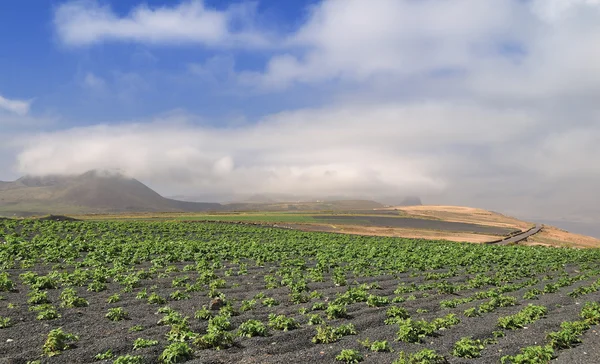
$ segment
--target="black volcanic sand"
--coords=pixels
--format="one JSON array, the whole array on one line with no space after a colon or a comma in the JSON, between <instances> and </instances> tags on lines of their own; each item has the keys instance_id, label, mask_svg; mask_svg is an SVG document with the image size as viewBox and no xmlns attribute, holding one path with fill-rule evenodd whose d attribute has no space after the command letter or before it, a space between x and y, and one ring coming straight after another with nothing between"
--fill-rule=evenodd
<instances>
[{"instance_id":1,"label":"black volcanic sand","mask_svg":"<svg viewBox=\"0 0 600 364\"><path fill-rule=\"evenodd\" d=\"M40 218L39 219L39 220L44 221L63 221L61 222L68 221L81 221L81 220L74 218L62 215L50 215Z\"/></svg>"},{"instance_id":2,"label":"black volcanic sand","mask_svg":"<svg viewBox=\"0 0 600 364\"><path fill-rule=\"evenodd\" d=\"M508 235L517 231L514 229L468 223L454 222L425 219L361 215L344 215L332 216L316 215L311 217L317 220L323 220L323 222L333 223L354 224L366 226L402 228L435 230L455 232L465 232L496 235Z\"/></svg>"},{"instance_id":3,"label":"black volcanic sand","mask_svg":"<svg viewBox=\"0 0 600 364\"><path fill-rule=\"evenodd\" d=\"M334 363L336 355L343 349L356 349L361 351L367 363L392 363L401 351L413 352L429 347L445 355L451 363L498 363L503 355L514 355L522 347L544 343L546 333L558 330L561 322L576 319L585 301L600 301L600 293L596 292L576 299L566 295L575 288L593 282L597 277L575 283L552 294L541 295L538 300L522 300L522 294L531 287L507 294L518 298L519 305L501 309L470 319L461 314L464 310L484 302L479 300L450 309L442 309L439 304L441 300L465 296L491 287L465 291L457 295L443 295L433 294L424 298L422 292L415 293L417 299L402 303L414 319L431 320L453 312L461 319L462 323L440 332L437 337L427 337L422 344L411 344L395 341L396 325L384 326L386 307L370 308L364 303L357 303L347 306L351 318L331 320L329 324L353 323L360 334L345 337L333 344L312 344L315 328L306 324L307 318L297 312L300 307L311 307L314 302L334 299L337 293L346 291L348 287L335 287L328 276L324 282L309 283L310 289L323 293L323 299L297 305L288 302L288 288L265 289L263 277L270 268L248 266L248 275L226 277L228 288L222 289L226 296L237 300L250 299L260 291L280 301L281 305L272 308L264 307L258 303L256 309L231 318L234 328L247 319L258 319L266 323L269 313L292 315L302 324L301 328L288 332L270 330L271 336L263 338L237 338L235 347L224 350L197 350L191 363ZM88 299L90 306L82 308L59 309L62 317L52 321L36 321L34 312L27 311L27 290L19 283L18 292L2 293L6 300L0 302L0 315L13 317L14 326L0 331L0 363L25 363L30 360L39 360L43 363L92 363L95 355L110 349L117 355L143 355L146 364L155 362L168 341L163 337L170 328L156 324L163 315L155 313L161 305L150 305L144 300L136 300L135 296L142 288L157 285L162 296L167 296L176 289L171 287L172 278L186 275L194 279L197 275L194 271L173 273L167 278L144 280L142 286L131 293L121 293L121 302L106 304L107 297L121 290L121 286L111 282L108 291L93 294L80 287L76 289L79 295ZM546 317L520 330L505 330L506 336L487 346L480 359L455 358L450 355L455 342L466 336L482 339L491 337L498 318L521 310L528 303L546 306L549 311ZM559 352L559 363L600 363L599 326L593 326L583 337L583 344L576 348ZM58 327L81 336L75 347L51 358L41 357L41 349L49 329ZM192 292L189 300L169 301L168 305L189 317L193 332L205 333L207 321L193 319L194 312L210 301L205 292ZM425 281L423 277L410 277L409 272L395 276L357 278L358 283L378 283L381 288L372 290L373 294L394 297L393 292L400 282L420 284ZM389 341L395 353L370 353L356 341L366 339ZM129 314L130 320L115 322L108 321L104 316L110 307L123 307ZM139 337L160 340L159 346L132 351L133 341ZM58 306L60 290L49 290L50 300ZM140 332L128 332L129 327L141 324L145 329ZM450 278L449 282L462 282L466 277L460 275ZM226 269L237 267L233 264L215 272L222 278ZM540 276L540 283L533 287L541 288L552 281L543 281ZM573 267L566 267L571 276L577 274ZM18 308L8 309L7 303L15 304ZM19 274L22 270L8 270L12 274ZM417 309L427 309L427 313L416 313ZM175 265L181 269L185 263ZM31 269L40 273L48 271Z\"/></svg>"}]
</instances>

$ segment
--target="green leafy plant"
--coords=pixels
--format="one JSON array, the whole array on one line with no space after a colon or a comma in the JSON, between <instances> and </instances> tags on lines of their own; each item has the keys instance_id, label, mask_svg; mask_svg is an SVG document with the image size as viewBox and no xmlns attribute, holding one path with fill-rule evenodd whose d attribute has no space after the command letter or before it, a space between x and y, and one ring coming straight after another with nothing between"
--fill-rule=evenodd
<instances>
[{"instance_id":1,"label":"green leafy plant","mask_svg":"<svg viewBox=\"0 0 600 364\"><path fill-rule=\"evenodd\" d=\"M324 319L318 314L312 314L308 316L308 322L306 322L310 325L318 325L324 323Z\"/></svg>"},{"instance_id":2,"label":"green leafy plant","mask_svg":"<svg viewBox=\"0 0 600 364\"><path fill-rule=\"evenodd\" d=\"M471 337L464 337L455 343L453 348L452 355L463 358L475 358L480 357L482 351L485 347L481 341L482 340L476 340Z\"/></svg>"},{"instance_id":3,"label":"green leafy plant","mask_svg":"<svg viewBox=\"0 0 600 364\"><path fill-rule=\"evenodd\" d=\"M205 306L203 306L203 307L195 312L194 317L196 319L208 320L213 316L210 310Z\"/></svg>"},{"instance_id":4,"label":"green leafy plant","mask_svg":"<svg viewBox=\"0 0 600 364\"><path fill-rule=\"evenodd\" d=\"M348 317L347 310L346 306L339 304L329 304L327 307L326 312L328 320L329 319L333 319L344 318Z\"/></svg>"},{"instance_id":5,"label":"green leafy plant","mask_svg":"<svg viewBox=\"0 0 600 364\"><path fill-rule=\"evenodd\" d=\"M257 301L254 299L250 299L252 300L243 300L240 307L240 311L244 312L249 311L255 309Z\"/></svg>"},{"instance_id":6,"label":"green leafy plant","mask_svg":"<svg viewBox=\"0 0 600 364\"><path fill-rule=\"evenodd\" d=\"M549 342L549 344L553 349L558 350L563 349L570 348L577 344L581 342L580 336L591 326L585 321L575 321L573 322L565 322L561 323L561 330L556 332L551 332L547 334L546 338Z\"/></svg>"},{"instance_id":7,"label":"green leafy plant","mask_svg":"<svg viewBox=\"0 0 600 364\"><path fill-rule=\"evenodd\" d=\"M48 298L48 293L45 291L32 291L28 294L29 298L27 302L27 303L31 305L43 304L50 303L50 301Z\"/></svg>"},{"instance_id":8,"label":"green leafy plant","mask_svg":"<svg viewBox=\"0 0 600 364\"><path fill-rule=\"evenodd\" d=\"M123 320L128 319L128 314L123 308L119 307L115 308L110 308L105 316L107 318L112 321L119 321Z\"/></svg>"},{"instance_id":9,"label":"green leafy plant","mask_svg":"<svg viewBox=\"0 0 600 364\"><path fill-rule=\"evenodd\" d=\"M596 325L600 324L600 303L596 302L586 302L579 316L586 321L590 325Z\"/></svg>"},{"instance_id":10,"label":"green leafy plant","mask_svg":"<svg viewBox=\"0 0 600 364\"><path fill-rule=\"evenodd\" d=\"M501 359L501 363L504 364L510 363L515 364L545 364L550 362L554 356L554 349L549 345L544 346L531 346L524 348L522 348L520 353L516 355L512 356L503 356Z\"/></svg>"},{"instance_id":11,"label":"green leafy plant","mask_svg":"<svg viewBox=\"0 0 600 364\"><path fill-rule=\"evenodd\" d=\"M61 307L71 308L76 307L85 307L89 305L89 302L85 299L77 295L76 291L72 288L66 288L61 292L60 297L61 303Z\"/></svg>"},{"instance_id":12,"label":"green leafy plant","mask_svg":"<svg viewBox=\"0 0 600 364\"><path fill-rule=\"evenodd\" d=\"M293 330L299 327L300 325L294 318L288 317L284 315L280 315L270 314L269 317L269 326L274 329L278 330L287 331Z\"/></svg>"},{"instance_id":13,"label":"green leafy plant","mask_svg":"<svg viewBox=\"0 0 600 364\"><path fill-rule=\"evenodd\" d=\"M348 324L346 325L341 325L335 328L328 325L321 325L316 328L316 335L312 339L312 343L323 343L325 344L332 343L340 339L341 337L349 335L356 335L357 332L353 324Z\"/></svg>"},{"instance_id":14,"label":"green leafy plant","mask_svg":"<svg viewBox=\"0 0 600 364\"><path fill-rule=\"evenodd\" d=\"M78 336L71 333L67 333L62 330L62 328L58 328L50 331L45 342L43 346L43 353L50 357L58 355L63 351L70 349L74 346L74 342L78 341Z\"/></svg>"},{"instance_id":15,"label":"green leafy plant","mask_svg":"<svg viewBox=\"0 0 600 364\"><path fill-rule=\"evenodd\" d=\"M7 291L12 291L15 287L15 285L10 278L9 274L5 272L1 272L3 273L0 273L0 291L4 292Z\"/></svg>"},{"instance_id":16,"label":"green leafy plant","mask_svg":"<svg viewBox=\"0 0 600 364\"><path fill-rule=\"evenodd\" d=\"M362 341L359 341L360 344L366 348L374 352L391 352L393 351L388 341L384 340L380 341L371 341L368 338Z\"/></svg>"},{"instance_id":17,"label":"green leafy plant","mask_svg":"<svg viewBox=\"0 0 600 364\"><path fill-rule=\"evenodd\" d=\"M157 359L166 364L180 363L190 359L193 357L193 353L192 349L187 343L179 342L177 343L173 343L166 347Z\"/></svg>"},{"instance_id":18,"label":"green leafy plant","mask_svg":"<svg viewBox=\"0 0 600 364\"><path fill-rule=\"evenodd\" d=\"M344 349L334 358L338 361L341 361L347 363L358 363L364 360L361 354L357 350L349 349Z\"/></svg>"},{"instance_id":19,"label":"green leafy plant","mask_svg":"<svg viewBox=\"0 0 600 364\"><path fill-rule=\"evenodd\" d=\"M137 350L158 345L159 342L156 340L138 338L134 341L133 350Z\"/></svg>"},{"instance_id":20,"label":"green leafy plant","mask_svg":"<svg viewBox=\"0 0 600 364\"><path fill-rule=\"evenodd\" d=\"M49 304L44 304L42 305L34 306L30 308L30 310L38 312L37 316L36 317L37 320L51 320L59 318L61 316L58 312L55 307Z\"/></svg>"},{"instance_id":21,"label":"green leafy plant","mask_svg":"<svg viewBox=\"0 0 600 364\"><path fill-rule=\"evenodd\" d=\"M109 296L106 302L110 304L111 303L115 303L120 301L121 299L120 295L116 293L110 296Z\"/></svg>"},{"instance_id":22,"label":"green leafy plant","mask_svg":"<svg viewBox=\"0 0 600 364\"><path fill-rule=\"evenodd\" d=\"M105 290L108 288L106 284L102 282L94 281L89 284L87 290L93 292L100 292Z\"/></svg>"},{"instance_id":23,"label":"green leafy plant","mask_svg":"<svg viewBox=\"0 0 600 364\"><path fill-rule=\"evenodd\" d=\"M394 361L393 364L446 364L447 362L444 356L438 354L435 350L427 349L423 349L420 351L415 353L407 354L404 351L400 352L399 358Z\"/></svg>"},{"instance_id":24,"label":"green leafy plant","mask_svg":"<svg viewBox=\"0 0 600 364\"><path fill-rule=\"evenodd\" d=\"M257 320L252 320L252 319L242 323L238 328L238 336L248 337L263 336L268 336L268 331L266 326L261 322Z\"/></svg>"},{"instance_id":25,"label":"green leafy plant","mask_svg":"<svg viewBox=\"0 0 600 364\"><path fill-rule=\"evenodd\" d=\"M100 353L94 356L94 359L99 360L108 360L114 358L114 355L111 349L108 349L108 350L102 353Z\"/></svg>"},{"instance_id":26,"label":"green leafy plant","mask_svg":"<svg viewBox=\"0 0 600 364\"><path fill-rule=\"evenodd\" d=\"M148 303L153 304L164 304L168 301L163 297L154 292L148 296Z\"/></svg>"},{"instance_id":27,"label":"green leafy plant","mask_svg":"<svg viewBox=\"0 0 600 364\"><path fill-rule=\"evenodd\" d=\"M226 349L230 347L234 344L234 336L232 333L212 327L213 328L209 327L206 334L195 339L194 344L203 349L207 349L212 348L218 350Z\"/></svg>"},{"instance_id":28,"label":"green leafy plant","mask_svg":"<svg viewBox=\"0 0 600 364\"><path fill-rule=\"evenodd\" d=\"M379 296L373 295L372 294L367 297L367 305L370 307L379 307L384 306L390 303L389 299L386 297Z\"/></svg>"},{"instance_id":29,"label":"green leafy plant","mask_svg":"<svg viewBox=\"0 0 600 364\"><path fill-rule=\"evenodd\" d=\"M543 306L538 306L530 304L529 305L517 313L516 314L503 317L500 317L497 324L499 327L512 330L521 328L528 324L536 321L541 318L545 316L547 312L547 308Z\"/></svg>"},{"instance_id":30,"label":"green leafy plant","mask_svg":"<svg viewBox=\"0 0 600 364\"><path fill-rule=\"evenodd\" d=\"M0 329L7 328L11 326L12 326L11 319L12 318L0 316Z\"/></svg>"},{"instance_id":31,"label":"green leafy plant","mask_svg":"<svg viewBox=\"0 0 600 364\"><path fill-rule=\"evenodd\" d=\"M327 304L323 302L317 302L315 303L314 303L311 309L313 311L321 310L325 310L327 308Z\"/></svg>"},{"instance_id":32,"label":"green leafy plant","mask_svg":"<svg viewBox=\"0 0 600 364\"><path fill-rule=\"evenodd\" d=\"M473 308L466 309L463 314L467 317L475 317L480 315L478 311L477 311L475 307L471 307Z\"/></svg>"},{"instance_id":33,"label":"green leafy plant","mask_svg":"<svg viewBox=\"0 0 600 364\"><path fill-rule=\"evenodd\" d=\"M170 294L170 297L171 299L176 301L188 299L190 298L190 295L183 292L179 290L176 290Z\"/></svg>"},{"instance_id":34,"label":"green leafy plant","mask_svg":"<svg viewBox=\"0 0 600 364\"><path fill-rule=\"evenodd\" d=\"M276 306L280 304L277 300L271 297L266 297L268 298L263 299L262 304L263 306L270 307Z\"/></svg>"},{"instance_id":35,"label":"green leafy plant","mask_svg":"<svg viewBox=\"0 0 600 364\"><path fill-rule=\"evenodd\" d=\"M116 358L113 362L113 364L142 364L143 362L143 357L141 356L137 356L128 354L126 355L120 356Z\"/></svg>"}]
</instances>

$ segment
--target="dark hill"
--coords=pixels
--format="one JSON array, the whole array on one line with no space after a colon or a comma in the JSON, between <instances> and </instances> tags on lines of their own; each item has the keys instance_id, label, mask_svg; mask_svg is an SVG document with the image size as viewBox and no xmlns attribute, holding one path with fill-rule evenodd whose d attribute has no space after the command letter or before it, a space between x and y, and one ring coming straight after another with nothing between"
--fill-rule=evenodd
<instances>
[{"instance_id":1,"label":"dark hill","mask_svg":"<svg viewBox=\"0 0 600 364\"><path fill-rule=\"evenodd\" d=\"M25 176L13 182L0 182L0 213L7 215L62 213L92 213L137 212L204 211L223 209L220 204L179 201L163 197L136 179L130 178L118 173L111 173L96 171L91 171L81 175L73 176Z\"/></svg>"}]
</instances>

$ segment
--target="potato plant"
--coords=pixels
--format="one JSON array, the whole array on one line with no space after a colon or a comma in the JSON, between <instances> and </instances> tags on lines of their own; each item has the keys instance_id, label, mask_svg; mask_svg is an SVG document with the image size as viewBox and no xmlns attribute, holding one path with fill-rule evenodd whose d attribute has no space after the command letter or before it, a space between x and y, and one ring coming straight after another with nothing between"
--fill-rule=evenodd
<instances>
[{"instance_id":1,"label":"potato plant","mask_svg":"<svg viewBox=\"0 0 600 364\"><path fill-rule=\"evenodd\" d=\"M268 345L274 362L282 350L300 350L295 356L328 363L340 356L342 362L353 362L364 355L364 361L407 363L441 363L460 358L496 362L505 354L504 362L525 362L559 356L563 349L577 350L588 330L598 330L600 315L600 251L592 249L560 249L541 247L480 245L409 239L339 235L230 224L166 221L66 221L0 220L0 267L0 327L3 336L21 341L2 350L8 361L36 361L40 355L60 355L63 362L109 360L119 363L161 362L176 363L199 357L208 362L231 362L242 356L249 345ZM538 346L526 348L512 347L500 353L494 346L498 342L513 342L512 335L525 334L525 325L533 332L539 325L549 330L537 334ZM576 308L579 315L559 316L563 310ZM80 340L59 328L76 328ZM38 333L59 330L46 339ZM447 347L449 334L457 339ZM126 342L127 346L113 346L116 341ZM337 349L328 351L328 346L336 342ZM470 325L482 321L490 325Z\"/></svg>"}]
</instances>

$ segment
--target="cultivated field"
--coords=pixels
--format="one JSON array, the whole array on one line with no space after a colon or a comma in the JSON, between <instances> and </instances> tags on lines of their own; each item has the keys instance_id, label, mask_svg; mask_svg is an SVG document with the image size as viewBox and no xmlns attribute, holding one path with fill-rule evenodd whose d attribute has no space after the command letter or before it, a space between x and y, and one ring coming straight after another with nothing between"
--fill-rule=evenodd
<instances>
[{"instance_id":1,"label":"cultivated field","mask_svg":"<svg viewBox=\"0 0 600 364\"><path fill-rule=\"evenodd\" d=\"M38 361L46 363L178 363L327 363L363 361L367 363L547 363L553 358L566 363L600 363L600 250L487 245L334 234L219 223L130 221L68 222L29 220L2 220L0 230L0 363L24 363Z\"/></svg>"},{"instance_id":2,"label":"cultivated field","mask_svg":"<svg viewBox=\"0 0 600 364\"><path fill-rule=\"evenodd\" d=\"M389 209L323 211L275 212L260 211L248 212L186 213L142 213L132 214L78 215L78 219L89 220L184 221L214 221L252 223L285 227L306 231L332 232L376 236L384 236L481 243L495 241L509 234L526 230L535 225L498 214L482 210L463 208L457 214L455 206L449 216L446 212L439 216L441 206L427 206L429 210L413 212L410 207L407 211L393 208Z\"/></svg>"}]
</instances>

